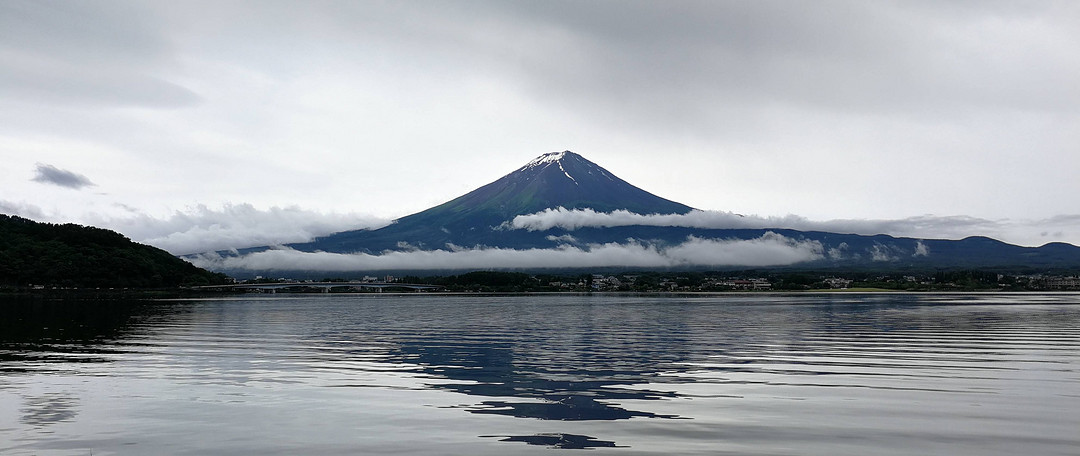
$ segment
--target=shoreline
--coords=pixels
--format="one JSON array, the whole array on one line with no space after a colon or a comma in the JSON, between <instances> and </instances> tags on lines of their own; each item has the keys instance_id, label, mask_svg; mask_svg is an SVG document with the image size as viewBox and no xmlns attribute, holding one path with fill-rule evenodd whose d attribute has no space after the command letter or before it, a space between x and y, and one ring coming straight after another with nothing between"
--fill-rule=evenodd
<instances>
[{"instance_id":1,"label":"shoreline","mask_svg":"<svg viewBox=\"0 0 1080 456\"><path fill-rule=\"evenodd\" d=\"M342 295L379 297L426 296L451 296L455 297L470 296L484 297L499 296L591 296L692 297L721 296L764 296L828 295L893 294L928 295L968 295L972 294L989 295L1061 295L1080 294L1080 291L1056 290L900 290L862 288L849 289L780 290L758 291L584 291L436 291L414 292L286 292L268 293L177 289L164 289L54 290L0 290L0 299L6 298L40 300L160 300L164 301L173 300L251 297L302 296Z\"/></svg>"}]
</instances>

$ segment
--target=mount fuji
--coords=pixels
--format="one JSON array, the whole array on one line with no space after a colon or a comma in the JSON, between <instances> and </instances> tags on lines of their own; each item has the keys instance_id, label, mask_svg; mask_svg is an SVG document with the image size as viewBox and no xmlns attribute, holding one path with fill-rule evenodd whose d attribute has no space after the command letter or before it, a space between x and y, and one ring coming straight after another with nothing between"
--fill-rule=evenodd
<instances>
[{"instance_id":1,"label":"mount fuji","mask_svg":"<svg viewBox=\"0 0 1080 456\"><path fill-rule=\"evenodd\" d=\"M544 248L554 245L547 238L551 233L538 234L505 229L505 223L517 217L560 207L566 209L589 209L600 212L624 210L639 214L686 214L694 208L659 197L632 185L578 154L568 151L544 154L497 180L441 205L401 218L381 229L348 231L321 238L309 243L293 244L288 247L303 251L354 252L375 253L403 248L442 249L449 245L460 247Z\"/></svg>"},{"instance_id":2,"label":"mount fuji","mask_svg":"<svg viewBox=\"0 0 1080 456\"><path fill-rule=\"evenodd\" d=\"M604 266L649 268L678 267L796 266L814 268L924 269L947 268L1001 268L1013 270L1080 269L1080 247L1056 242L1039 247L1022 247L979 236L956 240L930 239L807 231L749 223L736 214L699 211L689 206L660 197L632 185L576 153L565 151L544 154L497 180L443 204L403 217L380 229L341 232L302 243L202 255L204 267L221 270L238 269L316 270L324 267L323 259L335 264L325 269L350 270L582 267ZM710 223L688 223L712 215ZM245 255L261 261L243 262Z\"/></svg>"}]
</instances>

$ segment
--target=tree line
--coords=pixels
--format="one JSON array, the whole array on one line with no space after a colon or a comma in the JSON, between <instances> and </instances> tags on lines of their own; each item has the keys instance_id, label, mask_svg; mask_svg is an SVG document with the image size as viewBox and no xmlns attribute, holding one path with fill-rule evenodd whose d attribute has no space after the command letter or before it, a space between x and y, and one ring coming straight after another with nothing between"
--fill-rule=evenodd
<instances>
[{"instance_id":1,"label":"tree line","mask_svg":"<svg viewBox=\"0 0 1080 456\"><path fill-rule=\"evenodd\" d=\"M15 216L0 214L0 285L11 287L39 286L69 288L164 288L191 285L225 284L229 279L224 274L209 272L178 258L163 250L136 243L116 232L104 229L73 224L58 224L42 223Z\"/></svg>"}]
</instances>

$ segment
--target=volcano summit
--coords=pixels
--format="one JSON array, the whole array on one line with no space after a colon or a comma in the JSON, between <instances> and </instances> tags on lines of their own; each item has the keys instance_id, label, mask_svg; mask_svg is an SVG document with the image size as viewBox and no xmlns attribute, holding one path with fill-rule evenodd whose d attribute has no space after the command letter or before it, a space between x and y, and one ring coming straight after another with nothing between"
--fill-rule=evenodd
<instances>
[{"instance_id":1,"label":"volcano summit","mask_svg":"<svg viewBox=\"0 0 1080 456\"><path fill-rule=\"evenodd\" d=\"M1056 242L1035 248L1011 245L985 237L971 237L960 240L927 239L796 230L783 226L783 220L743 217L733 213L699 210L652 194L630 184L574 152L545 153L498 180L438 206L399 219L380 229L344 231L304 243L201 255L191 258L200 266L220 270L249 270L324 271L619 267L636 268L761 267L796 265L817 268L995 268L1022 269L1080 268L1080 247Z\"/></svg>"}]
</instances>

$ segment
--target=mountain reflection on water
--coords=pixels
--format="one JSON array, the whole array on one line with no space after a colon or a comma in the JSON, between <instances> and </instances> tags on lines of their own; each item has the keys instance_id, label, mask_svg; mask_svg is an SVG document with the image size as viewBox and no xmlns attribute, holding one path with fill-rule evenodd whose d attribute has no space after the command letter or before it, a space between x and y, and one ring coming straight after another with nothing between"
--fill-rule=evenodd
<instances>
[{"instance_id":1,"label":"mountain reflection on water","mask_svg":"<svg viewBox=\"0 0 1080 456\"><path fill-rule=\"evenodd\" d=\"M154 302L0 302L0 407L17 412L6 421L0 413L0 453L24 449L31 455L60 439L75 449L81 441L98 448L144 442L140 450L174 452L172 436L185 432L222 432L221 440L202 439L203 451L224 454L223 446L243 444L231 454L249 454L304 441L298 452L382 452L429 453L437 447L392 436L417 435L438 426L483 442L515 442L560 449L620 448L665 455L729 445L732 452L775 454L799 445L809 454L830 454L834 442L866 442L851 453L909 446L910 453L941 451L941 441L970 445L969 454L1018 451L1033 445L1047 455L1080 444L1073 434L1080 406L1080 295L764 295L684 296L515 296L400 295L396 296L304 295ZM91 440L91 431L64 431L102 425L113 419L115 440ZM342 439L366 446L319 448ZM467 451L499 453L481 445ZM370 446L379 437L387 440L382 448Z\"/></svg>"},{"instance_id":2,"label":"mountain reflection on water","mask_svg":"<svg viewBox=\"0 0 1080 456\"><path fill-rule=\"evenodd\" d=\"M39 297L0 298L0 373L38 370L50 367L58 367L68 362L81 363L108 362L124 352L123 346L115 343L131 336L142 328L164 318L171 318L182 311L178 308L159 306L136 300L46 300Z\"/></svg>"},{"instance_id":3,"label":"mountain reflection on water","mask_svg":"<svg viewBox=\"0 0 1080 456\"><path fill-rule=\"evenodd\" d=\"M599 440L593 437L581 435L552 433L541 434L522 436L481 436L484 437L503 437L500 441L513 442L523 442L532 445L541 445L559 449L582 449L608 447L616 447L614 442Z\"/></svg>"},{"instance_id":4,"label":"mountain reflection on water","mask_svg":"<svg viewBox=\"0 0 1080 456\"><path fill-rule=\"evenodd\" d=\"M551 420L617 420L635 417L672 418L676 416L629 410L611 404L627 399L650 400L675 397L676 393L619 387L630 384L647 383L647 377L656 375L655 369L663 359L648 359L649 353L620 352L607 359L601 359L596 353L554 354L549 350L530 351L527 347L550 345L550 341L542 339L529 340L519 344L496 344L480 342L450 342L461 339L465 335L444 334L427 340L402 342L388 360L397 363L411 363L422 366L424 372L456 382L434 384L430 387L481 397L513 397L531 399L527 402L486 400L475 406L464 407L469 412ZM579 345L578 350L590 350L584 345Z\"/></svg>"}]
</instances>

